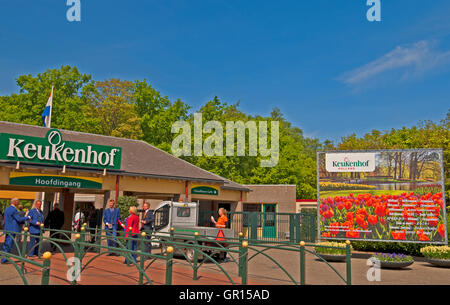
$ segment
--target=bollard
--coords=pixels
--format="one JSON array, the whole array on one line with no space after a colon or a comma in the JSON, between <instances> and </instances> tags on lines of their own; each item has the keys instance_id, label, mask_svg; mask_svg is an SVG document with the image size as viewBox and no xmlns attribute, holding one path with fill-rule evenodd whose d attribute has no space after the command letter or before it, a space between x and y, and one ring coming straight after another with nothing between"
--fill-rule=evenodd
<instances>
[{"instance_id":1,"label":"bollard","mask_svg":"<svg viewBox=\"0 0 450 305\"><path fill-rule=\"evenodd\" d=\"M28 231L28 227L24 227L24 232L22 244L22 256L24 259L27 255L27 247ZM24 270L24 266L25 262L23 260L21 263L21 267L22 273Z\"/></svg>"},{"instance_id":2,"label":"bollard","mask_svg":"<svg viewBox=\"0 0 450 305\"><path fill-rule=\"evenodd\" d=\"M140 265L141 271L140 269L139 276L139 285L142 285L143 283L143 277L145 258L146 256L144 255L145 251L145 246L146 232L142 232L141 234L140 243Z\"/></svg>"},{"instance_id":3,"label":"bollard","mask_svg":"<svg viewBox=\"0 0 450 305\"><path fill-rule=\"evenodd\" d=\"M193 280L197 280L198 278L197 274L198 266L198 237L199 233L197 232L195 232L194 235L194 252L193 269Z\"/></svg>"},{"instance_id":4,"label":"bollard","mask_svg":"<svg viewBox=\"0 0 450 305\"><path fill-rule=\"evenodd\" d=\"M129 232L126 242L126 249L131 251L131 247L132 241L131 235L132 227L130 227L128 228ZM134 258L132 258L132 253L130 252L128 252L125 254L126 258L126 264L128 268L130 265L130 260ZM128 260L128 255L131 258L129 259Z\"/></svg>"},{"instance_id":5,"label":"bollard","mask_svg":"<svg viewBox=\"0 0 450 305\"><path fill-rule=\"evenodd\" d=\"M306 242L302 241L300 243L300 285L305 285L305 243Z\"/></svg>"},{"instance_id":6,"label":"bollard","mask_svg":"<svg viewBox=\"0 0 450 305\"><path fill-rule=\"evenodd\" d=\"M247 270L248 258L248 243L247 241L243 241L242 244L242 254L243 260L242 269L242 273L241 277L242 281L241 285L247 285L247 278L248 274Z\"/></svg>"},{"instance_id":7,"label":"bollard","mask_svg":"<svg viewBox=\"0 0 450 305\"><path fill-rule=\"evenodd\" d=\"M79 245L79 241L81 237L81 236L78 232L75 236L74 249L74 257L79 259L80 263L80 267L81 266L81 262ZM74 277L74 279L72 281L72 285L76 285L77 284L76 277Z\"/></svg>"},{"instance_id":8,"label":"bollard","mask_svg":"<svg viewBox=\"0 0 450 305\"><path fill-rule=\"evenodd\" d=\"M100 231L100 237L98 233L99 232L99 228L97 226L95 229L95 239L96 249L96 253L100 253L101 251L101 246L100 248L101 242L101 228Z\"/></svg>"},{"instance_id":9,"label":"bollard","mask_svg":"<svg viewBox=\"0 0 450 305\"><path fill-rule=\"evenodd\" d=\"M173 256L173 252L174 250L172 246L168 246L170 247L167 247L166 262L166 279L165 284L167 285L171 285L172 283L172 267L173 261L172 263Z\"/></svg>"},{"instance_id":10,"label":"bollard","mask_svg":"<svg viewBox=\"0 0 450 305\"><path fill-rule=\"evenodd\" d=\"M352 284L351 273L351 244L349 240L347 240L346 243L346 273L347 285L351 285Z\"/></svg>"},{"instance_id":11,"label":"bollard","mask_svg":"<svg viewBox=\"0 0 450 305\"><path fill-rule=\"evenodd\" d=\"M174 237L174 229L172 226L170 229L170 241L172 241L173 243Z\"/></svg>"},{"instance_id":12,"label":"bollard","mask_svg":"<svg viewBox=\"0 0 450 305\"><path fill-rule=\"evenodd\" d=\"M40 260L41 256L41 253L43 237L44 224L42 222L40 225L39 245L38 246L38 257Z\"/></svg>"},{"instance_id":13,"label":"bollard","mask_svg":"<svg viewBox=\"0 0 450 305\"><path fill-rule=\"evenodd\" d=\"M80 229L80 241L84 243L86 242L86 228L83 223L83 225ZM80 258L84 256L85 245L79 245L80 247Z\"/></svg>"},{"instance_id":14,"label":"bollard","mask_svg":"<svg viewBox=\"0 0 450 305\"><path fill-rule=\"evenodd\" d=\"M242 271L242 250L243 234L241 231L239 234L239 249L238 266L238 276L241 277Z\"/></svg>"},{"instance_id":15,"label":"bollard","mask_svg":"<svg viewBox=\"0 0 450 305\"><path fill-rule=\"evenodd\" d=\"M52 256L51 252L46 251L43 255L44 260L43 265L42 272L41 285L47 285L49 284L50 268L50 261Z\"/></svg>"}]
</instances>

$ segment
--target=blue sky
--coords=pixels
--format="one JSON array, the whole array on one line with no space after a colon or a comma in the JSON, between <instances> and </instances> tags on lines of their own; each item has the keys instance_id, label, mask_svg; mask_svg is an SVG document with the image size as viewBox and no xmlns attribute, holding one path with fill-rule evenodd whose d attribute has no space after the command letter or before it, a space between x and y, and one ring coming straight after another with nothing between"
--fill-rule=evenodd
<instances>
[{"instance_id":1,"label":"blue sky","mask_svg":"<svg viewBox=\"0 0 450 305\"><path fill-rule=\"evenodd\" d=\"M0 95L10 94L18 91L14 78L23 74L34 74L63 65L73 65L98 80L117 78L133 80L146 78L153 86L172 99L179 98L197 108L215 95L230 103L240 101L242 110L248 113L268 115L273 107L278 107L293 124L303 129L306 135L335 141L355 131L359 136L373 129L383 130L413 125L421 120L441 120L450 106L450 0L382 0L382 22L368 22L366 18L366 0L316 0L312 1L188 0L130 0L126 1L81 0L82 13L80 22L68 22L66 18L66 0L17 0L2 2L0 6Z\"/></svg>"}]
</instances>

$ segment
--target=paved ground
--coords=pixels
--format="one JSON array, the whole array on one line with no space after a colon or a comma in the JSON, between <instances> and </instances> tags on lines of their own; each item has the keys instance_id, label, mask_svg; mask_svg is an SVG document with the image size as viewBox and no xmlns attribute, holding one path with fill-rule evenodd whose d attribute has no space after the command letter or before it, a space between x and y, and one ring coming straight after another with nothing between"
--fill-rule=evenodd
<instances>
[{"instance_id":1,"label":"paved ground","mask_svg":"<svg viewBox=\"0 0 450 305\"><path fill-rule=\"evenodd\" d=\"M450 284L450 268L439 268L431 265L417 257L416 262L408 268L401 270L381 270L381 282L369 282L366 275L370 267L366 265L367 259L370 255L366 253L354 253L352 260L352 278L353 284L385 284L389 285L396 284L410 284L415 285L420 284L439 285ZM102 256L96 260L83 271L80 284L84 285L95 284L106 284L110 285L127 284L138 284L138 273L134 267L127 267L123 262L123 258ZM199 276L199 281L192 281L192 270L185 260L176 257L173 268L173 284L198 285L214 284L219 285L231 284L229 280L214 263L204 263L198 272ZM266 257L258 255L249 262L249 284L294 284L287 275L277 266ZM327 264L317 260L312 254L306 253L306 284L345 284ZM266 252L290 273L294 280L299 281L299 254L295 252L290 252L279 250L270 250ZM69 284L66 278L67 268L61 254L56 254L52 257L51 284ZM147 269L147 274L154 284L165 284L165 261L157 261ZM0 284L20 284L23 283L12 265L0 265ZM33 266L25 265L26 277L31 284L39 284L41 277L40 270ZM231 261L220 265L229 273L235 283L242 283L237 273L237 265ZM330 264L345 278L346 264L338 262ZM87 258L92 257L94 253L88 253ZM250 251L250 257L254 253Z\"/></svg>"}]
</instances>

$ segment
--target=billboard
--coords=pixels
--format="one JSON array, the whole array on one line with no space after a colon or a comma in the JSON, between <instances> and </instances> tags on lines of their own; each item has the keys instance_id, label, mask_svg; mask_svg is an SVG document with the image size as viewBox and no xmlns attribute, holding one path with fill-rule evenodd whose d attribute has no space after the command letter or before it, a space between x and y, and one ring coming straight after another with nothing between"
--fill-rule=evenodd
<instances>
[{"instance_id":1,"label":"billboard","mask_svg":"<svg viewBox=\"0 0 450 305\"><path fill-rule=\"evenodd\" d=\"M405 242L448 244L442 151L438 149L415 149L413 150L339 151L317 152L317 165L318 181L317 185L318 207L319 240L324 239Z\"/></svg>"}]
</instances>

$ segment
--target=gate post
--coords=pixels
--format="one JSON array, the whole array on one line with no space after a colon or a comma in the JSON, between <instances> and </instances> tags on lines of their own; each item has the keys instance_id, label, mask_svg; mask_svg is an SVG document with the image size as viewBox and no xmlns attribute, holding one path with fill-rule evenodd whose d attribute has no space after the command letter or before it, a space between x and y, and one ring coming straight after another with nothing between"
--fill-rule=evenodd
<instances>
[{"instance_id":1,"label":"gate post","mask_svg":"<svg viewBox=\"0 0 450 305\"><path fill-rule=\"evenodd\" d=\"M295 238L295 223L296 215L294 214L290 214L289 217L289 240L291 243L294 242Z\"/></svg>"},{"instance_id":2,"label":"gate post","mask_svg":"<svg viewBox=\"0 0 450 305\"><path fill-rule=\"evenodd\" d=\"M43 255L44 260L43 265L42 272L41 285L47 285L49 284L50 268L50 260L52 256L51 252L45 252Z\"/></svg>"},{"instance_id":3,"label":"gate post","mask_svg":"<svg viewBox=\"0 0 450 305\"><path fill-rule=\"evenodd\" d=\"M303 214L297 214L295 218L296 218L295 224L296 238L295 242L298 243L300 242L301 238L301 223Z\"/></svg>"},{"instance_id":4,"label":"gate post","mask_svg":"<svg viewBox=\"0 0 450 305\"><path fill-rule=\"evenodd\" d=\"M305 243L306 242L302 241L300 243L300 285L305 285Z\"/></svg>"},{"instance_id":5,"label":"gate post","mask_svg":"<svg viewBox=\"0 0 450 305\"><path fill-rule=\"evenodd\" d=\"M242 275L242 267L243 263L242 250L243 234L241 231L239 234L239 246L238 269L238 276L241 277Z\"/></svg>"},{"instance_id":6,"label":"gate post","mask_svg":"<svg viewBox=\"0 0 450 305\"><path fill-rule=\"evenodd\" d=\"M173 262L172 261L173 257L173 253L174 249L172 246L168 246L167 248L166 261L166 277L165 284L167 285L171 285L172 283L172 266Z\"/></svg>"},{"instance_id":7,"label":"gate post","mask_svg":"<svg viewBox=\"0 0 450 305\"><path fill-rule=\"evenodd\" d=\"M28 227L24 227L24 232L22 244L22 256L23 258L27 257L28 253L27 252L27 247L28 231ZM21 264L21 269L23 272L24 268L24 261L22 261Z\"/></svg>"},{"instance_id":8,"label":"gate post","mask_svg":"<svg viewBox=\"0 0 450 305\"><path fill-rule=\"evenodd\" d=\"M40 225L40 231L38 251L38 257L40 260L41 256L41 252L43 240L43 233L44 225L42 222Z\"/></svg>"},{"instance_id":9,"label":"gate post","mask_svg":"<svg viewBox=\"0 0 450 305\"><path fill-rule=\"evenodd\" d=\"M145 244L146 236L146 232L142 232L141 234L140 243L140 262L139 260L141 270L139 272L139 285L142 285L143 283L143 273L145 272L144 269L145 257L148 257L144 255L146 246Z\"/></svg>"},{"instance_id":10,"label":"gate post","mask_svg":"<svg viewBox=\"0 0 450 305\"><path fill-rule=\"evenodd\" d=\"M346 243L346 281L347 285L351 285L352 284L351 273L351 244L349 240L347 240Z\"/></svg>"},{"instance_id":11,"label":"gate post","mask_svg":"<svg viewBox=\"0 0 450 305\"><path fill-rule=\"evenodd\" d=\"M249 237L250 235L250 239L257 240L258 238L258 218L256 217L260 216L258 212L250 212L249 215L250 232Z\"/></svg>"},{"instance_id":12,"label":"gate post","mask_svg":"<svg viewBox=\"0 0 450 305\"><path fill-rule=\"evenodd\" d=\"M309 214L310 230L310 242L314 243L316 238L316 224L315 226L316 216L312 214L310 216Z\"/></svg>"},{"instance_id":13,"label":"gate post","mask_svg":"<svg viewBox=\"0 0 450 305\"><path fill-rule=\"evenodd\" d=\"M243 260L241 276L242 282L241 284L243 285L247 285L248 265L248 243L249 242L245 241L241 243L242 247L240 253L241 257L242 255Z\"/></svg>"},{"instance_id":14,"label":"gate post","mask_svg":"<svg viewBox=\"0 0 450 305\"><path fill-rule=\"evenodd\" d=\"M198 250L199 246L198 241L198 237L199 233L195 231L194 236L194 250L193 267L193 280L197 280L198 279L197 275L198 263Z\"/></svg>"}]
</instances>

